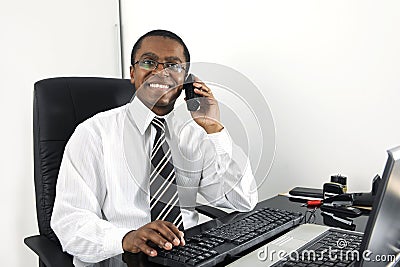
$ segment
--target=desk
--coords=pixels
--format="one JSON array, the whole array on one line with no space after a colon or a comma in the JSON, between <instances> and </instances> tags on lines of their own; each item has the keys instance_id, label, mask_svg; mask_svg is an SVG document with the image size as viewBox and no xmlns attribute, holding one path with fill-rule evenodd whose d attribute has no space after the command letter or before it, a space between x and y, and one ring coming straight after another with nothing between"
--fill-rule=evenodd
<instances>
[{"instance_id":1,"label":"desk","mask_svg":"<svg viewBox=\"0 0 400 267\"><path fill-rule=\"evenodd\" d=\"M135 254L131 253L125 253L102 262L92 265L94 267L128 267L159 266L148 261L146 255L142 253ZM284 196L275 196L275 197L262 201L257 204L256 208L269 207L304 213L308 212L308 208L303 206L301 202L295 202ZM185 236L188 237L192 236L209 229L227 223L231 222L240 218L243 213L234 212L221 218L209 221L189 229L185 231ZM364 232L368 218L368 216L364 215L353 220L355 227L355 231ZM322 225L327 225L318 209L315 213L315 218L314 223ZM248 251L244 251L239 257L271 241L272 240L267 240L255 247L252 248ZM217 266L223 266L232 262L234 260L231 260ZM285 232L279 235L283 235ZM335 225L328 225L331 226Z\"/></svg>"}]
</instances>

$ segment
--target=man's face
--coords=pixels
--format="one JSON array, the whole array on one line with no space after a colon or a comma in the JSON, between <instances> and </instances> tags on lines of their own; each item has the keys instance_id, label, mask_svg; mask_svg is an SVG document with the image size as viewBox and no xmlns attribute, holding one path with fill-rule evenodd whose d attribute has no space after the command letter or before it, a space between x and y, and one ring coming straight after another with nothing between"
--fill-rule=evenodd
<instances>
[{"instance_id":1,"label":"man's face","mask_svg":"<svg viewBox=\"0 0 400 267\"><path fill-rule=\"evenodd\" d=\"M165 70L163 68L163 64L159 64L155 70L146 70L140 67L139 64L135 64L130 70L131 82L136 87L136 96L151 110L158 115L164 115L168 113L173 109L176 99L180 95L185 76L185 70L180 73ZM184 49L183 46L173 39L159 36L152 36L144 39L135 56L134 62L146 59L153 60L162 63L168 62L171 63L185 63Z\"/></svg>"}]
</instances>

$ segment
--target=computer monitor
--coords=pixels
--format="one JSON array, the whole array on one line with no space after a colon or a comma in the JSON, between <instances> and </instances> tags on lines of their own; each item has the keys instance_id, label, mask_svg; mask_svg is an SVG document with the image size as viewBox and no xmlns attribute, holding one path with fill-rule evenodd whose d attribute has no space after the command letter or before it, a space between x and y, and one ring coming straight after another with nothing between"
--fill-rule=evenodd
<instances>
[{"instance_id":1,"label":"computer monitor","mask_svg":"<svg viewBox=\"0 0 400 267\"><path fill-rule=\"evenodd\" d=\"M364 237L361 246L361 266L399 266L400 244L400 146L388 151L388 159L383 173L382 180L380 184L366 228Z\"/></svg>"}]
</instances>

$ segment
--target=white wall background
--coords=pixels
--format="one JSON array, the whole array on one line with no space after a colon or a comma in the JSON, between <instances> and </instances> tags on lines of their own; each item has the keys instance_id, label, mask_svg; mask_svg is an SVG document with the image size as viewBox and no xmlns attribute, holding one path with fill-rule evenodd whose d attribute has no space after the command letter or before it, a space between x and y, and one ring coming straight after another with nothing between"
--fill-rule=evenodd
<instances>
[{"instance_id":1,"label":"white wall background","mask_svg":"<svg viewBox=\"0 0 400 267\"><path fill-rule=\"evenodd\" d=\"M0 266L37 266L39 258L23 244L23 238L38 233L35 208L33 173L33 137L32 133L33 83L41 79L58 76L119 76L118 39L115 25L118 21L117 10L117 1L79 0L58 1L44 0L34 1L23 0L19 1L2 1L0 12L0 64L1 76L0 80L1 122L0 140L1 144L0 163L1 169L0 190L1 218L0 223Z\"/></svg>"},{"instance_id":2,"label":"white wall background","mask_svg":"<svg viewBox=\"0 0 400 267\"><path fill-rule=\"evenodd\" d=\"M369 191L372 178L377 174L382 174L387 155L385 150L400 144L399 104L400 94L400 36L398 32L400 25L400 1L349 1L345 0L331 1L217 1L207 0L191 4L187 1L152 1L150 6L146 1L127 1L123 2L122 24L124 35L124 53L128 58L132 46L138 37L150 30L159 28L171 30L181 36L189 48L193 61L214 62L232 67L249 77L260 89L270 104L276 125L276 157L267 180L259 189L261 200L298 185L320 187L334 174L340 173L349 177L348 185L350 191ZM125 61L125 77L128 77L129 63Z\"/></svg>"},{"instance_id":3,"label":"white wall background","mask_svg":"<svg viewBox=\"0 0 400 267\"><path fill-rule=\"evenodd\" d=\"M130 49L137 38L149 30L160 28L172 30L183 38L191 51L193 61L215 62L232 67L246 75L258 86L268 100L274 115L277 131L277 148L275 161L267 180L260 189L260 198L263 199L297 185L319 187L332 174L340 172L350 177L349 189L355 191L369 190L371 177L382 172L386 156L385 150L400 143L400 126L398 122L400 89L400 36L398 32L400 24L400 1L390 1L214 1L206 0L199 2L177 1L138 1L124 0L122 4L123 14L125 78L128 74ZM3 3L0 12L0 66L2 75L0 81L2 125L0 135L2 152L0 156L1 176L0 186L1 220L0 265L5 266L36 266L37 258L23 243L23 237L37 233L34 199L32 133L32 97L33 83L39 79L62 75L119 76L119 64L116 31L116 1L96 0L76 1L22 0Z\"/></svg>"}]
</instances>

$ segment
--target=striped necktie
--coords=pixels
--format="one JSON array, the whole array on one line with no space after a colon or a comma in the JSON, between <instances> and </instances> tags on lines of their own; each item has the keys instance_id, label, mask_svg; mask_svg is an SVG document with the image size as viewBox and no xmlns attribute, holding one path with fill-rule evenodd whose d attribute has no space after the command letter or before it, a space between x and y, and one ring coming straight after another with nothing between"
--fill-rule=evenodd
<instances>
[{"instance_id":1,"label":"striped necktie","mask_svg":"<svg viewBox=\"0 0 400 267\"><path fill-rule=\"evenodd\" d=\"M179 200L175 176L175 172L172 160L171 152L170 148L165 139L165 119L156 117L151 122L156 130L156 134L151 154L151 164L150 187L150 197L151 219L153 221L158 220L162 220L171 222L178 227L179 230L184 230L183 225L182 216L179 204Z\"/></svg>"}]
</instances>

